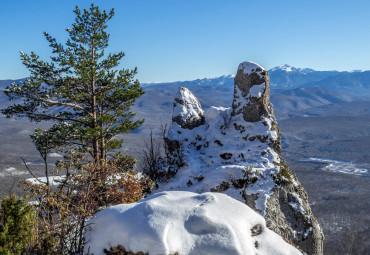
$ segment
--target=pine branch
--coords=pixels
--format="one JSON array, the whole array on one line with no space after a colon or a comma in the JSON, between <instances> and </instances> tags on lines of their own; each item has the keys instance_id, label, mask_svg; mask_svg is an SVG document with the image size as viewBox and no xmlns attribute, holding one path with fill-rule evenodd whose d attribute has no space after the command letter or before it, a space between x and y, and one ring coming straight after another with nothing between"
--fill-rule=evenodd
<instances>
[{"instance_id":1,"label":"pine branch","mask_svg":"<svg viewBox=\"0 0 370 255\"><path fill-rule=\"evenodd\" d=\"M35 113L29 112L25 114L29 116L32 118L38 119L39 118L45 120L51 120L66 121L70 121L79 123L83 124L88 125L89 123L76 119L63 117L53 116L45 114Z\"/></svg>"}]
</instances>

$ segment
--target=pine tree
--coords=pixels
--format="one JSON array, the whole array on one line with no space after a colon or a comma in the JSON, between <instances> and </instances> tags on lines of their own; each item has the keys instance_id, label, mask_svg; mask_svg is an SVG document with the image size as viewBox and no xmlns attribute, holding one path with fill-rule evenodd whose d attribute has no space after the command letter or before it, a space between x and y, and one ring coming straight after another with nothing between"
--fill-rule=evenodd
<instances>
[{"instance_id":1,"label":"pine tree","mask_svg":"<svg viewBox=\"0 0 370 255\"><path fill-rule=\"evenodd\" d=\"M35 219L35 214L32 208L32 206L27 204L27 198L21 199L14 195L9 197L5 197L1 203L0 212L0 255L17 255L23 254L30 245L33 237L33 230Z\"/></svg>"},{"instance_id":2,"label":"pine tree","mask_svg":"<svg viewBox=\"0 0 370 255\"><path fill-rule=\"evenodd\" d=\"M24 99L22 103L11 106L1 111L8 117L15 116L25 116L35 122L51 120L54 124L50 129L44 132L37 130L32 138L35 144L40 147L76 149L81 152L88 152L96 163L100 159L106 160L108 153L122 146L122 140L117 140L116 136L121 133L125 133L140 126L144 120L135 121L131 118L135 115L130 109L136 99L143 94L140 84L135 77L137 70L118 69L121 60L124 56L123 52L106 54L105 50L108 46L109 36L107 32L107 22L114 16L114 8L108 14L92 4L90 9L81 11L77 6L74 11L76 17L72 27L66 29L70 37L63 45L45 31L44 34L52 50L51 60L49 62L41 60L35 52L28 54L21 52L21 59L31 74L30 78L18 84L14 83L4 91L10 100Z\"/></svg>"}]
</instances>

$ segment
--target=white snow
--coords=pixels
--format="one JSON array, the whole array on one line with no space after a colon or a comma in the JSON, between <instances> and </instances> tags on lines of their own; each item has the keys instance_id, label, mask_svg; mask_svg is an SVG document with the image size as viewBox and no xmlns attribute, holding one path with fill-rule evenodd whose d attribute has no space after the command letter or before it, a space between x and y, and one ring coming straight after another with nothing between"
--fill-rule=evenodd
<instances>
[{"instance_id":1,"label":"white snow","mask_svg":"<svg viewBox=\"0 0 370 255\"><path fill-rule=\"evenodd\" d=\"M54 187L58 187L65 179L65 176L63 175L61 176L49 176L49 182L50 186ZM35 185L46 184L47 180L47 178L45 177L38 177L37 179L35 178L30 178L26 179L27 182L31 182L30 183Z\"/></svg>"},{"instance_id":2,"label":"white snow","mask_svg":"<svg viewBox=\"0 0 370 255\"><path fill-rule=\"evenodd\" d=\"M287 72L291 72L297 68L291 67L291 66L287 64L282 64L284 65L280 65L272 69L274 71L278 70L282 70Z\"/></svg>"},{"instance_id":3,"label":"white snow","mask_svg":"<svg viewBox=\"0 0 370 255\"><path fill-rule=\"evenodd\" d=\"M58 153L49 153L48 155L49 157L60 158L64 156Z\"/></svg>"},{"instance_id":4,"label":"white snow","mask_svg":"<svg viewBox=\"0 0 370 255\"><path fill-rule=\"evenodd\" d=\"M27 204L29 205L36 206L37 206L41 203L38 201L28 201Z\"/></svg>"},{"instance_id":5,"label":"white snow","mask_svg":"<svg viewBox=\"0 0 370 255\"><path fill-rule=\"evenodd\" d=\"M310 73L315 71L315 70L308 68L299 68L293 67L289 65L285 64L274 67L268 71L284 71L288 73L291 72L293 72L305 74Z\"/></svg>"},{"instance_id":6,"label":"white snow","mask_svg":"<svg viewBox=\"0 0 370 255\"><path fill-rule=\"evenodd\" d=\"M220 107L210 106L212 107L208 108L205 114L206 116L206 121L210 122L216 119L218 119L219 116L225 113L225 118L227 114L228 113L226 113L228 109L230 109L231 108Z\"/></svg>"},{"instance_id":7,"label":"white snow","mask_svg":"<svg viewBox=\"0 0 370 255\"><path fill-rule=\"evenodd\" d=\"M49 185L52 187L57 187L65 181L66 177L65 175L62 175L58 176L49 176ZM32 183L30 184L39 185L46 185L47 181L47 179L44 175L44 177L30 178L26 179L26 181ZM111 176L108 180L107 184L111 184L116 180L118 180L122 178L123 176L124 178L128 175L126 174L118 174L114 176ZM131 176L130 174L130 178L135 178L139 181L144 177L142 173L138 173L134 176Z\"/></svg>"},{"instance_id":8,"label":"white snow","mask_svg":"<svg viewBox=\"0 0 370 255\"><path fill-rule=\"evenodd\" d=\"M288 203L294 210L301 213L302 214L306 213L305 212L305 211L302 205L303 205L302 199L297 195L299 194L293 193L292 192L293 200Z\"/></svg>"},{"instance_id":9,"label":"white snow","mask_svg":"<svg viewBox=\"0 0 370 255\"><path fill-rule=\"evenodd\" d=\"M369 172L370 166L365 164L357 164L352 162L348 162L335 160L319 158L310 158L310 160L321 162L327 164L321 168L325 171L336 172L340 172L340 173L356 175L361 176L365 176L369 174Z\"/></svg>"},{"instance_id":10,"label":"white snow","mask_svg":"<svg viewBox=\"0 0 370 255\"><path fill-rule=\"evenodd\" d=\"M249 92L250 96L254 97L259 98L262 96L265 90L265 83L263 83L259 85L255 85L250 88Z\"/></svg>"},{"instance_id":11,"label":"white snow","mask_svg":"<svg viewBox=\"0 0 370 255\"><path fill-rule=\"evenodd\" d=\"M173 116L181 116L182 120L184 121L196 118L200 118L200 116L204 114L204 113L200 106L199 102L194 96L187 88L181 87L180 87L178 92L176 96L176 98L183 100L183 101L185 105L179 104L181 103L176 103L176 105L173 110Z\"/></svg>"},{"instance_id":12,"label":"white snow","mask_svg":"<svg viewBox=\"0 0 370 255\"><path fill-rule=\"evenodd\" d=\"M152 195L147 198L132 204L123 204L110 207L98 213L89 223L92 223L91 230L86 237L89 242L85 247L85 251L99 255L104 255L103 249L108 249L115 246L120 245L133 252L147 252L151 255L166 254L193 255L197 254L202 255L212 254L225 255L234 255L257 254L262 255L301 254L301 252L287 243L278 235L267 228L263 218L246 205L224 194L218 193L208 193L198 194L190 192L163 192ZM252 236L251 229L260 224L261 229L256 235Z\"/></svg>"},{"instance_id":13,"label":"white snow","mask_svg":"<svg viewBox=\"0 0 370 255\"><path fill-rule=\"evenodd\" d=\"M245 74L250 74L254 72L258 73L262 71L265 71L265 69L259 65L253 62L252 62L247 61L240 64L239 63L238 69L242 69ZM257 69L260 69L258 72Z\"/></svg>"},{"instance_id":14,"label":"white snow","mask_svg":"<svg viewBox=\"0 0 370 255\"><path fill-rule=\"evenodd\" d=\"M0 172L0 177L12 176L25 175L28 173L26 171L22 171L14 167L10 167L6 168L3 172Z\"/></svg>"},{"instance_id":15,"label":"white snow","mask_svg":"<svg viewBox=\"0 0 370 255\"><path fill-rule=\"evenodd\" d=\"M241 193L252 194L259 194L256 203L256 208L264 215L265 213L266 203L276 184L272 176L276 176L280 168L276 164L280 163L280 159L276 152L269 147L268 143L279 138L276 132L271 130L273 119L269 118L264 118L259 122L247 122L243 119L242 114L231 116L232 108L216 107L210 107L206 112L205 124L191 130L181 128L177 123L173 123L169 130L168 139L180 141L183 145L183 161L186 163L168 183L162 183L156 192L171 190L184 190L199 193L207 192L215 188L223 182L227 182L232 183L233 180L242 179L246 168L252 167L253 174L258 178L256 183L248 185L248 187L236 188L232 186L223 192L241 201L245 201ZM263 143L256 139L252 141L247 139L254 136L266 137L267 142ZM240 94L240 108L245 104L246 99L241 97L242 93L237 86L235 91ZM225 153L233 154L230 159L226 160L219 156ZM237 130L234 126L243 126L244 131ZM203 177L201 182L198 177ZM175 112L173 116L180 113ZM238 107L235 111L239 111Z\"/></svg>"}]
</instances>

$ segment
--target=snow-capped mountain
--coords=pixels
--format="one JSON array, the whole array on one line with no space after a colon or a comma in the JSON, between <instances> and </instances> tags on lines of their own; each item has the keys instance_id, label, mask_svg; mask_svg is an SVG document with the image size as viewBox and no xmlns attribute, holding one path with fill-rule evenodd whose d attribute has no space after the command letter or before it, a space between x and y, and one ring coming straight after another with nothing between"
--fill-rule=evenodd
<instances>
[{"instance_id":1,"label":"snow-capped mountain","mask_svg":"<svg viewBox=\"0 0 370 255\"><path fill-rule=\"evenodd\" d=\"M317 71L313 69L307 68L297 68L284 64L286 65L281 65L273 68L269 70L269 73L271 81L271 88L281 88L288 89L300 87L304 86L304 84L309 83L314 83L327 78L341 74L343 72L335 71ZM349 73L348 71L343 73ZM312 85L313 87L316 85Z\"/></svg>"},{"instance_id":2,"label":"snow-capped mountain","mask_svg":"<svg viewBox=\"0 0 370 255\"><path fill-rule=\"evenodd\" d=\"M283 71L288 72L293 72L308 73L315 72L315 70L314 69L306 68L299 68L293 67L287 64L283 64L275 67L269 70L269 72Z\"/></svg>"}]
</instances>

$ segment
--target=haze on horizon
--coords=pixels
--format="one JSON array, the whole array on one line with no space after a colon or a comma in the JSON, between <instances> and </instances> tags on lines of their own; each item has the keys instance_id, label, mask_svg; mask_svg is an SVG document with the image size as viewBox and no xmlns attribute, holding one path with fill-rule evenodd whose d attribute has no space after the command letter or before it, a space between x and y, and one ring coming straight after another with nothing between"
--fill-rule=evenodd
<instances>
[{"instance_id":1,"label":"haze on horizon","mask_svg":"<svg viewBox=\"0 0 370 255\"><path fill-rule=\"evenodd\" d=\"M343 1L344 0L310 1L268 0L263 2L236 0L231 1L215 0L196 0L178 1L164 0L154 1L148 0L130 1L126 0L118 1L111 0L87 1L50 1L44 0L32 1L0 1L0 31L3 40L0 40L0 80L22 78L29 75L19 59L19 50L29 53L32 49L46 61L50 55L50 50L42 32L46 31L57 39L59 43L64 43L67 35L65 28L70 27L74 20L73 10L76 4L81 8L88 8L92 1L103 9L109 10L115 7L115 15L109 24L110 40L109 52L125 51L126 55L121 65L127 68L138 67L138 79L142 82L166 82L218 76L235 73L235 66L242 61L248 60L256 62L268 69L281 64L287 64L297 67L307 67L319 70L370 70L370 36L368 32L370 25L370 18L368 14L370 2L365 0Z\"/></svg>"}]
</instances>

